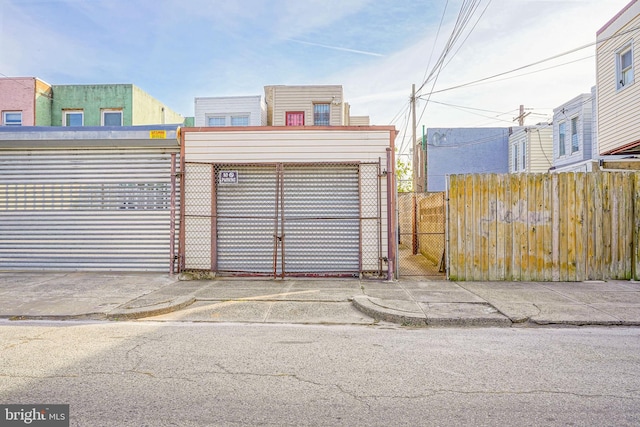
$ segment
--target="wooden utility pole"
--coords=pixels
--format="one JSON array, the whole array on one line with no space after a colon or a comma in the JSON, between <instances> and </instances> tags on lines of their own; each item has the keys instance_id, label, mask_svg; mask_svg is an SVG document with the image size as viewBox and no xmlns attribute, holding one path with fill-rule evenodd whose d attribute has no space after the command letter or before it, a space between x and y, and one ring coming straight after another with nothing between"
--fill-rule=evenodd
<instances>
[{"instance_id":1,"label":"wooden utility pole","mask_svg":"<svg viewBox=\"0 0 640 427\"><path fill-rule=\"evenodd\" d=\"M413 178L412 187L414 192L418 192L418 181L420 176L419 171L420 166L419 163L419 154L416 148L416 103L415 88L415 84L412 84L411 102L412 122L412 136L411 145L413 153L412 163L413 165Z\"/></svg>"},{"instance_id":2,"label":"wooden utility pole","mask_svg":"<svg viewBox=\"0 0 640 427\"><path fill-rule=\"evenodd\" d=\"M525 114L525 110L524 105L520 105L519 108L519 116L518 116L513 119L514 121L518 120L519 127L520 126L524 126L524 118L531 114L530 112L526 113Z\"/></svg>"},{"instance_id":3,"label":"wooden utility pole","mask_svg":"<svg viewBox=\"0 0 640 427\"><path fill-rule=\"evenodd\" d=\"M421 176L420 171L420 153L416 143L416 107L415 84L412 84L411 104L412 116L412 138L411 142L413 149L413 217L412 221L413 225L412 230L413 237L412 242L412 253L415 255L418 251L418 229L417 218L418 220L417 193L419 190L418 182Z\"/></svg>"}]
</instances>

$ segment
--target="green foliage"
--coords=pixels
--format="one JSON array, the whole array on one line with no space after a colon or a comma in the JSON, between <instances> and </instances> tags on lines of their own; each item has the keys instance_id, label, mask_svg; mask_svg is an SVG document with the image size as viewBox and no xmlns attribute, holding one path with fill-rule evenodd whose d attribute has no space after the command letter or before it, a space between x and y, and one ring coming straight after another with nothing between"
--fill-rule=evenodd
<instances>
[{"instance_id":1,"label":"green foliage","mask_svg":"<svg viewBox=\"0 0 640 427\"><path fill-rule=\"evenodd\" d=\"M398 192L409 192L413 191L412 186L412 171L411 166L408 161L401 156L397 156L396 163L396 177L398 185Z\"/></svg>"}]
</instances>

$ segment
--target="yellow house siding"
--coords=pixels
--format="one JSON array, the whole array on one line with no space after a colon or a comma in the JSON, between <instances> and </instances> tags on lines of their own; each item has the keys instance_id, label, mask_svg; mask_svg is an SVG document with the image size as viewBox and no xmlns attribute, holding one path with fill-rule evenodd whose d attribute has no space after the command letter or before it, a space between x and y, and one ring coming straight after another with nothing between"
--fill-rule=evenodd
<instances>
[{"instance_id":1,"label":"yellow house siding","mask_svg":"<svg viewBox=\"0 0 640 427\"><path fill-rule=\"evenodd\" d=\"M638 115L638 100L640 96L640 28L640 3L636 3L627 10L615 21L598 35L597 56L598 126L598 136L599 154L604 154L640 139L640 119ZM617 87L617 75L616 56L620 49L630 42L632 43L633 55L634 82L621 89Z\"/></svg>"},{"instance_id":2,"label":"yellow house siding","mask_svg":"<svg viewBox=\"0 0 640 427\"><path fill-rule=\"evenodd\" d=\"M552 131L551 127L545 128L530 128L528 134L528 142L527 146L528 162L527 172L534 173L546 173L552 165L553 150Z\"/></svg>"},{"instance_id":3,"label":"yellow house siding","mask_svg":"<svg viewBox=\"0 0 640 427\"><path fill-rule=\"evenodd\" d=\"M349 120L349 124L352 126L369 126L370 124L370 120L369 116L350 116Z\"/></svg>"},{"instance_id":4,"label":"yellow house siding","mask_svg":"<svg viewBox=\"0 0 640 427\"><path fill-rule=\"evenodd\" d=\"M189 132L185 133L185 161L190 162L230 162L253 163L294 162L376 162L381 157L385 168L386 158L386 149L389 145L389 131L327 131L308 129L301 130L262 131L233 131Z\"/></svg>"},{"instance_id":5,"label":"yellow house siding","mask_svg":"<svg viewBox=\"0 0 640 427\"><path fill-rule=\"evenodd\" d=\"M343 120L343 93L342 86L338 85L326 85L322 86L269 86L265 87L265 94L268 110L268 123L273 126L286 126L286 112L304 112L305 126L313 126L313 112L315 103L330 103L330 126L337 126L344 125Z\"/></svg>"},{"instance_id":6,"label":"yellow house siding","mask_svg":"<svg viewBox=\"0 0 640 427\"><path fill-rule=\"evenodd\" d=\"M185 120L180 114L170 109L141 89L133 85L133 89L132 125L162 124L182 124Z\"/></svg>"},{"instance_id":7,"label":"yellow house siding","mask_svg":"<svg viewBox=\"0 0 640 427\"><path fill-rule=\"evenodd\" d=\"M552 128L544 126L531 126L533 127L522 128L514 132L509 139L509 156L508 163L510 173L546 173L552 165L553 151ZM514 150L517 145L518 168L514 171ZM523 166L522 161L523 151L523 142L525 145L526 154L525 159L526 164Z\"/></svg>"}]
</instances>

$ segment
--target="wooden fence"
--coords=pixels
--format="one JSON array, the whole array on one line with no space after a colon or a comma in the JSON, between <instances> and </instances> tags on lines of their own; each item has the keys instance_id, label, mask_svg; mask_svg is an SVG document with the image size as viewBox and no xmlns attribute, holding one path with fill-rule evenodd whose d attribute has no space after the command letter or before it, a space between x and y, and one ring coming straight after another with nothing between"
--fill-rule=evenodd
<instances>
[{"instance_id":1,"label":"wooden fence","mask_svg":"<svg viewBox=\"0 0 640 427\"><path fill-rule=\"evenodd\" d=\"M448 271L450 280L565 281L624 279L639 279L640 261L639 235L640 231L640 173L610 172L591 173L530 174L512 175L453 175L449 179L448 238Z\"/></svg>"}]
</instances>

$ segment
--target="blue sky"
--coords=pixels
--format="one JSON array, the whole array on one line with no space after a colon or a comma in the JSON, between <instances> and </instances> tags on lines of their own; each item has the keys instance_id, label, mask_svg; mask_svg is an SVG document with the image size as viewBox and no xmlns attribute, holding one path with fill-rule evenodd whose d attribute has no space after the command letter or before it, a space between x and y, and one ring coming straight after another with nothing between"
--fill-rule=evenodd
<instances>
[{"instance_id":1,"label":"blue sky","mask_svg":"<svg viewBox=\"0 0 640 427\"><path fill-rule=\"evenodd\" d=\"M595 32L627 4L627 0L347 0L0 0L0 74L7 76L35 76L53 84L133 83L185 116L193 115L194 96L261 95L266 84L342 84L353 115L369 115L373 124L393 124L401 130L406 126L411 83L419 87L441 52L463 5L477 4L476 12L449 56L434 85L432 81L419 92L423 95L521 67L595 41ZM549 62L481 84L433 94L428 104L422 99L418 104L419 125L430 127L467 126L510 126L520 103L532 109L527 124L547 119L553 108L589 90L595 83L595 46Z\"/></svg>"}]
</instances>

